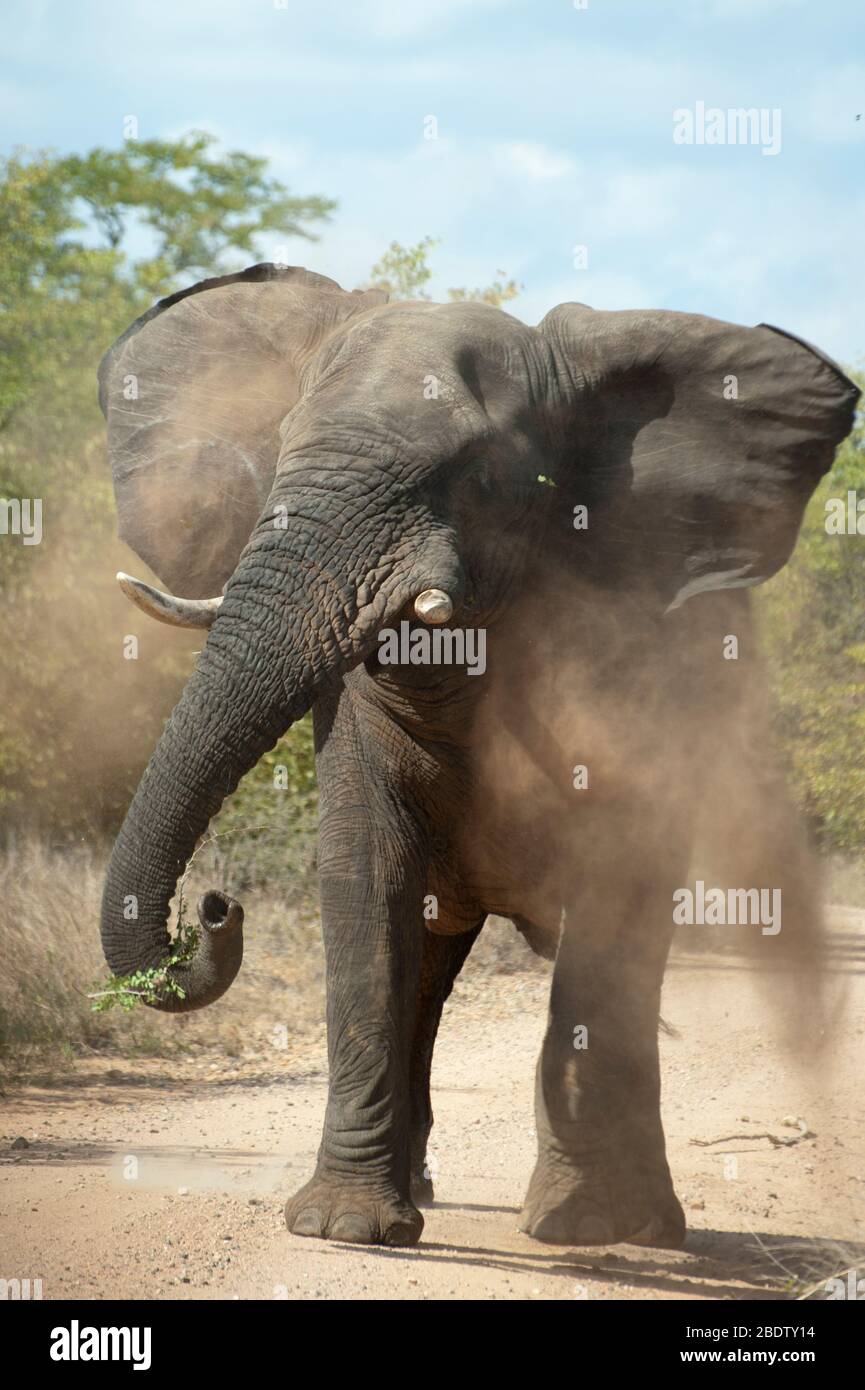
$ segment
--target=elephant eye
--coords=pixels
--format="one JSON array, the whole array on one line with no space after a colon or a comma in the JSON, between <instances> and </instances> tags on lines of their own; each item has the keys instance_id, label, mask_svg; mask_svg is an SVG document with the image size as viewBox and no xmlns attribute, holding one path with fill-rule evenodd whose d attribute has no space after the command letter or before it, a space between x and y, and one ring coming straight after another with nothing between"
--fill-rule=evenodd
<instances>
[{"instance_id":1,"label":"elephant eye","mask_svg":"<svg viewBox=\"0 0 865 1390\"><path fill-rule=\"evenodd\" d=\"M488 462L484 460L476 460L470 467L470 476L472 483L482 491L490 491L493 485L492 472Z\"/></svg>"}]
</instances>

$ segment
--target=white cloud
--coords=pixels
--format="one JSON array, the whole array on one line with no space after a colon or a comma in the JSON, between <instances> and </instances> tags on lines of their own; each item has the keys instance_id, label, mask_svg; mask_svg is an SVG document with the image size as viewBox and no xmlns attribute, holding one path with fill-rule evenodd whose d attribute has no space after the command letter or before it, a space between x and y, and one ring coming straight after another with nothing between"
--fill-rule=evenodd
<instances>
[{"instance_id":1,"label":"white cloud","mask_svg":"<svg viewBox=\"0 0 865 1390\"><path fill-rule=\"evenodd\" d=\"M520 140L496 146L496 154L500 167L513 170L533 180L559 179L574 171L576 165L569 155L551 149L540 143L524 140Z\"/></svg>"}]
</instances>

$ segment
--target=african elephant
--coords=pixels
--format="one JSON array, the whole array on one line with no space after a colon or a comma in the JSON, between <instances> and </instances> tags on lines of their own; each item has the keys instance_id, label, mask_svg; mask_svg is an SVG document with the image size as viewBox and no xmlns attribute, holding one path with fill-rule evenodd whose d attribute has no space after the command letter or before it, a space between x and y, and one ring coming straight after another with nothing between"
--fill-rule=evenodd
<instances>
[{"instance_id":1,"label":"african elephant","mask_svg":"<svg viewBox=\"0 0 865 1390\"><path fill-rule=\"evenodd\" d=\"M536 1076L537 1161L527 1195L522 1229L552 1243L680 1245L686 1228L664 1155L657 1039L660 993L672 928L672 894L686 873L696 817L715 792L710 773L738 755L739 669L720 655L724 636L748 630L743 589L769 578L789 559L807 499L851 426L858 390L830 359L786 332L674 312L599 312L577 303L559 305L534 328L485 303L388 302L381 292L352 292L303 269L261 265L175 293L137 321L107 354L99 371L121 534L179 599L122 576L128 594L158 617L210 629L198 663L153 754L116 841L105 881L101 928L106 959L117 975L157 965L169 956L168 905L197 840L241 777L312 707L321 805L318 861L328 986L329 1096L316 1172L285 1209L290 1231L344 1241L413 1244L423 1229L430 1065L442 1007L488 913L512 919L533 948L555 959L548 1023ZM197 953L171 970L185 994L163 993L157 1008L194 1010L222 996L241 966L243 909L217 890L201 897ZM123 911L130 894L139 906L135 922Z\"/></svg>"}]
</instances>

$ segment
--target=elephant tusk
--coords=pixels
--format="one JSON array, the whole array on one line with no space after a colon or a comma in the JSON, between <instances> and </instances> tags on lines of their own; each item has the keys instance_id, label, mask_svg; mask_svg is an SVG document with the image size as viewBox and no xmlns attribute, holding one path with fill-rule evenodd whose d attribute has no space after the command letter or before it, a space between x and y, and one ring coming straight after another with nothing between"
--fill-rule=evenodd
<instances>
[{"instance_id":1,"label":"elephant tusk","mask_svg":"<svg viewBox=\"0 0 865 1390\"><path fill-rule=\"evenodd\" d=\"M416 598L414 602L414 610L417 617L421 620L432 625L439 625L447 622L452 617L454 609L453 603L449 595L444 590L432 588L422 591Z\"/></svg>"},{"instance_id":2,"label":"elephant tusk","mask_svg":"<svg viewBox=\"0 0 865 1390\"><path fill-rule=\"evenodd\" d=\"M223 601L222 596L206 599L183 599L161 591L123 572L118 572L116 578L124 594L140 609L151 617L168 624L186 628L210 628Z\"/></svg>"}]
</instances>

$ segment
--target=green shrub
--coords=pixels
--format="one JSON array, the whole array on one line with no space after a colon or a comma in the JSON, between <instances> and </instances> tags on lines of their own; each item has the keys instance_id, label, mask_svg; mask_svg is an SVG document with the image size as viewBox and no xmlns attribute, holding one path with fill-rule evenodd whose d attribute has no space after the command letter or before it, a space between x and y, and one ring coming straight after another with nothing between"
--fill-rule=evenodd
<instances>
[{"instance_id":1,"label":"green shrub","mask_svg":"<svg viewBox=\"0 0 865 1390\"><path fill-rule=\"evenodd\" d=\"M835 535L826 533L827 499L845 497L852 490L865 501L865 423L860 415L854 432L839 450L834 466L819 487L808 508L797 547L788 566L757 594L757 615L774 695L778 732L793 790L819 842L826 848L860 855L865 845L865 535Z\"/></svg>"}]
</instances>

